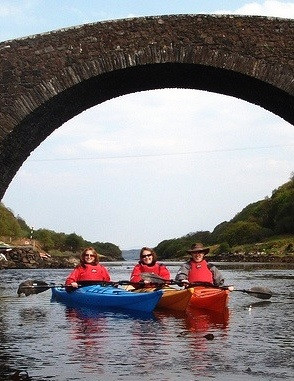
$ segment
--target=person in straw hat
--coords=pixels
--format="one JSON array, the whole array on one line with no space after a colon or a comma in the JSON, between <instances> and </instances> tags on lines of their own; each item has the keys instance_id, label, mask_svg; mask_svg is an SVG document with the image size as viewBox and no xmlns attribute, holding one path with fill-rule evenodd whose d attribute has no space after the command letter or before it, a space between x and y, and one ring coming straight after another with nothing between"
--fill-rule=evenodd
<instances>
[{"instance_id":1,"label":"person in straw hat","mask_svg":"<svg viewBox=\"0 0 294 381\"><path fill-rule=\"evenodd\" d=\"M194 243L191 247L191 249L186 251L191 255L191 258L180 267L175 278L176 281L180 281L184 283L190 283L201 282L210 283L216 286L220 286L224 283L224 279L220 271L211 263L207 262L204 258L210 249L208 247L204 247L202 243Z\"/></svg>"}]
</instances>

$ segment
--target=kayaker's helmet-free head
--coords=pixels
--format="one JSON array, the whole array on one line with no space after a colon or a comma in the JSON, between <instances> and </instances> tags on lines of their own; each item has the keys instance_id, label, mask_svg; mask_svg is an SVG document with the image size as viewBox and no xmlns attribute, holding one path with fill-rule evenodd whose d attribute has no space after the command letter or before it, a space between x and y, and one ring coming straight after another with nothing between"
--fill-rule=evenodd
<instances>
[{"instance_id":1,"label":"kayaker's helmet-free head","mask_svg":"<svg viewBox=\"0 0 294 381\"><path fill-rule=\"evenodd\" d=\"M151 248L147 247L143 247L140 252L140 258L139 262L144 264L152 266L156 263L157 259L157 255L155 251ZM152 258L152 259L151 263L149 260L146 264L144 260L147 257Z\"/></svg>"},{"instance_id":2,"label":"kayaker's helmet-free head","mask_svg":"<svg viewBox=\"0 0 294 381\"><path fill-rule=\"evenodd\" d=\"M85 258L89 256L93 258L93 259L90 264L93 265L97 265L99 262L99 256L96 250L92 247L88 247L82 251L80 258L80 264L84 267L88 262Z\"/></svg>"},{"instance_id":3,"label":"kayaker's helmet-free head","mask_svg":"<svg viewBox=\"0 0 294 381\"><path fill-rule=\"evenodd\" d=\"M203 253L204 255L208 253L210 250L210 248L206 247L204 247L202 243L194 243L193 245L192 243L191 249L186 251L188 253L192 255L196 253Z\"/></svg>"}]
</instances>

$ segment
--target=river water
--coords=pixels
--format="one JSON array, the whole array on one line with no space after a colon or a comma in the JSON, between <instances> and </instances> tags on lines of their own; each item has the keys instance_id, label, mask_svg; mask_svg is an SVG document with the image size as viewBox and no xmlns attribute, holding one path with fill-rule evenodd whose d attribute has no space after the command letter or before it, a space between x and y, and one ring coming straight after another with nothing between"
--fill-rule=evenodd
<instances>
[{"instance_id":1,"label":"river water","mask_svg":"<svg viewBox=\"0 0 294 381\"><path fill-rule=\"evenodd\" d=\"M151 380L162 381L179 380L183 381L212 380L264 381L293 379L294 366L293 361L294 338L293 315L294 298L293 287L293 268L265 268L261 266L236 264L232 265L217 264L226 279L226 284L234 284L237 289L249 289L254 286L268 287L275 293L269 301L257 299L242 292L235 291L231 293L228 312L219 316L208 312L191 314L156 311L146 316L109 312L100 312L70 309L56 302L51 302L51 290L26 297L18 297L16 293L19 284L26 279L41 279L48 282L63 283L69 269L1 270L0 275L0 380L33 380L80 381L105 380L110 381ZM111 274L112 280L127 280L134 263L105 263ZM167 264L174 278L179 266L178 262ZM213 340L208 340L207 334L213 334Z\"/></svg>"}]
</instances>

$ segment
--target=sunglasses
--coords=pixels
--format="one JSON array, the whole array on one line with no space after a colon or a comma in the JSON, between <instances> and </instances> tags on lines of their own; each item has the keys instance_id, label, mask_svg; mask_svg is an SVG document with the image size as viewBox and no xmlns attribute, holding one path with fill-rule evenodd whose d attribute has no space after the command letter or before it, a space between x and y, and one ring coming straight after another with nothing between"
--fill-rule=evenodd
<instances>
[{"instance_id":1,"label":"sunglasses","mask_svg":"<svg viewBox=\"0 0 294 381\"><path fill-rule=\"evenodd\" d=\"M93 254L85 254L84 257L88 257L95 258L95 255Z\"/></svg>"},{"instance_id":2,"label":"sunglasses","mask_svg":"<svg viewBox=\"0 0 294 381\"><path fill-rule=\"evenodd\" d=\"M152 257L152 254L147 254L145 255L140 256L143 258Z\"/></svg>"}]
</instances>

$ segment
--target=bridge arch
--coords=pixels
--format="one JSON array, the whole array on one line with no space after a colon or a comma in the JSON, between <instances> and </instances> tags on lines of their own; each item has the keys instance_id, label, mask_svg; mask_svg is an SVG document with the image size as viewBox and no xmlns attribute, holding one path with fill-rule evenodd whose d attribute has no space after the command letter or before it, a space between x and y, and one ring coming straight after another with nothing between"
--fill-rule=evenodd
<instances>
[{"instance_id":1,"label":"bridge arch","mask_svg":"<svg viewBox=\"0 0 294 381\"><path fill-rule=\"evenodd\" d=\"M294 120L293 96L294 92L293 69L293 20L263 17L196 15L173 15L120 20L90 24L0 43L0 87L1 93L0 106L0 200L18 170L33 150L57 128L70 119L90 107L119 96L134 92L165 88L184 88L205 90L233 96L258 105L280 116L292 124Z\"/></svg>"}]
</instances>

